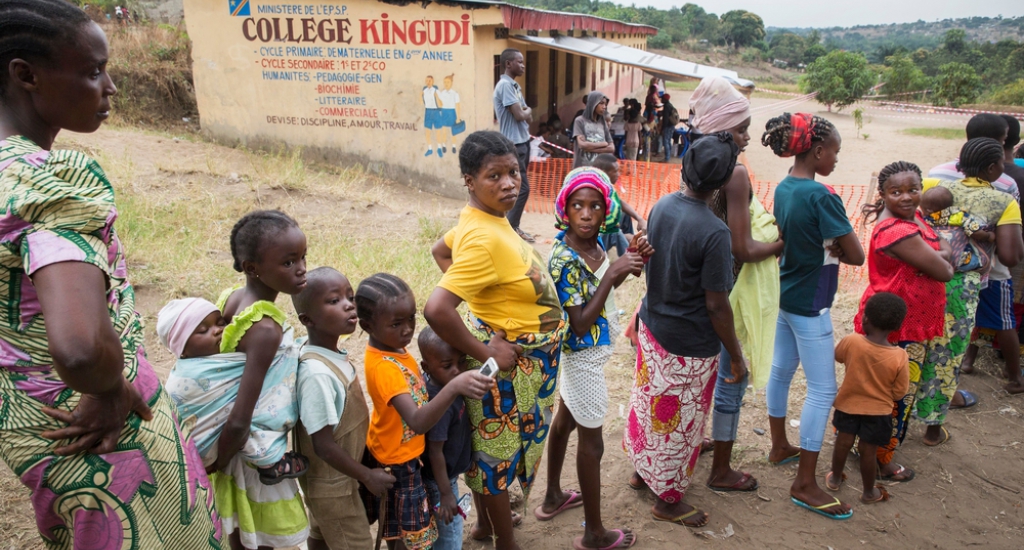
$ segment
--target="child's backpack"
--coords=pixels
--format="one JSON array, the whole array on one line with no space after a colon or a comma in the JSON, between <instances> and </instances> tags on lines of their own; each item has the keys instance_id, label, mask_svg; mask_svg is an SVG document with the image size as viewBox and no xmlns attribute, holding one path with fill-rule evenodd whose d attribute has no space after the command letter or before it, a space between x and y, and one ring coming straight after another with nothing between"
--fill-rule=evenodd
<instances>
[{"instance_id":1,"label":"child's backpack","mask_svg":"<svg viewBox=\"0 0 1024 550\"><path fill-rule=\"evenodd\" d=\"M675 127L680 121L679 113L676 108L670 106L670 110L665 116L668 123L671 127Z\"/></svg>"}]
</instances>

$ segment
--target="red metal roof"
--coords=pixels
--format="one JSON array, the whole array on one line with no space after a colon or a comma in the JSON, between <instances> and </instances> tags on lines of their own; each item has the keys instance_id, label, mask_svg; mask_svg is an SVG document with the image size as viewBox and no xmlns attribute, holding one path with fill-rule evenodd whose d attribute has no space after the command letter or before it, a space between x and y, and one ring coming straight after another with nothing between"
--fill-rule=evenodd
<instances>
[{"instance_id":1,"label":"red metal roof","mask_svg":"<svg viewBox=\"0 0 1024 550\"><path fill-rule=\"evenodd\" d=\"M635 33L649 35L657 34L657 28L648 25L632 24L589 15L541 10L506 4L501 5L504 25L509 29L532 30L556 30L561 31L580 30L629 34Z\"/></svg>"}]
</instances>

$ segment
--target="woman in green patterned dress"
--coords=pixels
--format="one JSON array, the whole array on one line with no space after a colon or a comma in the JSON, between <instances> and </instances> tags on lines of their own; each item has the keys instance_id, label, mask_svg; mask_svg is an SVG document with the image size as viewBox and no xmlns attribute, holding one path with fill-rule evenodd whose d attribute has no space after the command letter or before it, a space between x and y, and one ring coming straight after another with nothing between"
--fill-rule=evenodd
<instances>
[{"instance_id":1,"label":"woman in green patterned dress","mask_svg":"<svg viewBox=\"0 0 1024 550\"><path fill-rule=\"evenodd\" d=\"M107 117L115 87L105 71L108 49L104 32L79 9L64 0L0 1L0 66L0 201L5 207L0 217L0 456L30 490L40 536L48 549L99 548L191 549L220 548L221 533L208 480L194 445L182 430L170 402L145 355L141 321L127 276L124 252L113 226L117 216L112 187L98 164L81 152L50 150L58 131L94 132Z\"/></svg>"}]
</instances>

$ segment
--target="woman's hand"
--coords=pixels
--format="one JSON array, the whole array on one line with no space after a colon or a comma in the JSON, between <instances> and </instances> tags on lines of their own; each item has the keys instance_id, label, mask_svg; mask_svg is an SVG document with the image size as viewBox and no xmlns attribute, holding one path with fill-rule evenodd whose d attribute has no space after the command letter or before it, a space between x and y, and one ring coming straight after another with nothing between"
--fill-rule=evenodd
<instances>
[{"instance_id":1,"label":"woman's hand","mask_svg":"<svg viewBox=\"0 0 1024 550\"><path fill-rule=\"evenodd\" d=\"M97 454L106 454L114 451L122 430L126 424L125 420L131 412L135 412L146 421L153 420L152 412L137 389L122 377L122 382L113 391L102 394L83 394L76 408L70 412L46 407L42 409L45 414L58 421L66 423L67 427L41 433L42 437L53 440L76 439L73 443L54 449L56 454L62 456L72 455L87 451Z\"/></svg>"},{"instance_id":2,"label":"woman's hand","mask_svg":"<svg viewBox=\"0 0 1024 550\"><path fill-rule=\"evenodd\" d=\"M490 357L494 358L497 363L500 370L504 372L512 370L517 363L518 357L523 351L523 347L508 342L506 338L506 334L504 330L497 330L487 344L490 352Z\"/></svg>"}]
</instances>

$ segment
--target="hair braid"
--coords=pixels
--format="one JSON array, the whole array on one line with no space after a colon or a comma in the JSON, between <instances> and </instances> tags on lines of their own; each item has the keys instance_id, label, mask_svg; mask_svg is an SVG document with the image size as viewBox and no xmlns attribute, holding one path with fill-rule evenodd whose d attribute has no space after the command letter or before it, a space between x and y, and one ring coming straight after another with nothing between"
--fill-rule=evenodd
<instances>
[{"instance_id":1,"label":"hair braid","mask_svg":"<svg viewBox=\"0 0 1024 550\"><path fill-rule=\"evenodd\" d=\"M233 269L238 272L243 272L242 262L247 261L255 262L260 260L262 250L268 238L289 228L298 228L297 222L292 218L280 210L260 210L251 212L245 215L233 226L230 237L230 249L233 260Z\"/></svg>"},{"instance_id":2,"label":"hair braid","mask_svg":"<svg viewBox=\"0 0 1024 550\"><path fill-rule=\"evenodd\" d=\"M1004 155L1002 143L990 138L977 138L969 140L962 146L956 168L967 177L976 177L989 166L998 162Z\"/></svg>"},{"instance_id":3,"label":"hair braid","mask_svg":"<svg viewBox=\"0 0 1024 550\"><path fill-rule=\"evenodd\" d=\"M91 21L84 11L65 0L0 0L0 82L0 98L5 95L7 82L9 78L8 68L11 61L18 58L29 60L45 60L52 61L59 52L59 46L73 39L79 27Z\"/></svg>"},{"instance_id":4,"label":"hair braid","mask_svg":"<svg viewBox=\"0 0 1024 550\"><path fill-rule=\"evenodd\" d=\"M381 303L393 300L411 292L411 288L400 278L394 275L386 273L377 273L361 281L355 293L355 300L357 311L357 316L360 321L368 324L372 323L373 316L377 308Z\"/></svg>"},{"instance_id":5,"label":"hair braid","mask_svg":"<svg viewBox=\"0 0 1024 550\"><path fill-rule=\"evenodd\" d=\"M905 172L912 172L917 174L918 178L922 178L922 171L916 164L906 161L901 160L889 164L882 168L877 176L878 184L877 189L878 197L874 203L869 203L862 206L863 224L866 225L870 222L875 221L884 208L884 202L882 198L884 194L884 185L894 175Z\"/></svg>"},{"instance_id":6,"label":"hair braid","mask_svg":"<svg viewBox=\"0 0 1024 550\"><path fill-rule=\"evenodd\" d=\"M784 113L767 121L761 140L762 145L770 148L778 156L788 156L790 143L793 131L791 113ZM811 120L811 143L824 141L831 135L835 129L834 125L826 119L815 115Z\"/></svg>"}]
</instances>

